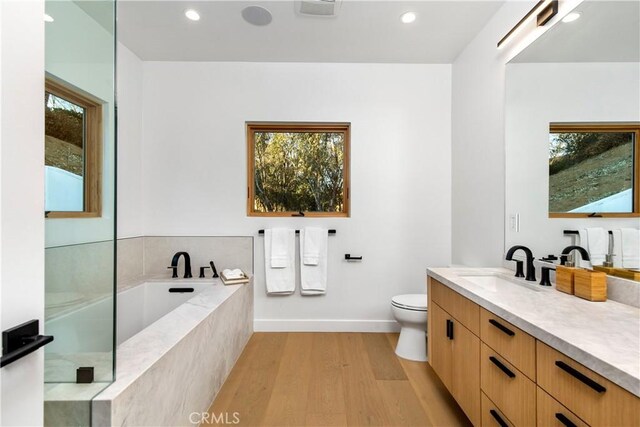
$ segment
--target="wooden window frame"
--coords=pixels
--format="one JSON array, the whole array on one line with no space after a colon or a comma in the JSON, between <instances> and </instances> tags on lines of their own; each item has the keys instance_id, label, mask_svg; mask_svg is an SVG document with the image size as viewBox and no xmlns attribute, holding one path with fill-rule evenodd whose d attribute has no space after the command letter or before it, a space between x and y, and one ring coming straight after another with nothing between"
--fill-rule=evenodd
<instances>
[{"instance_id":1,"label":"wooden window frame","mask_svg":"<svg viewBox=\"0 0 640 427\"><path fill-rule=\"evenodd\" d=\"M350 217L350 124L351 123L325 122L246 122L247 156L247 217L285 217L300 216L298 212L289 211L285 212L259 212L254 210L255 189L254 182L255 149L254 136L256 132L319 132L344 133L343 180L344 208L343 212L303 212L305 217Z\"/></svg>"},{"instance_id":2,"label":"wooden window frame","mask_svg":"<svg viewBox=\"0 0 640 427\"><path fill-rule=\"evenodd\" d=\"M85 108L85 138L83 144L84 153L83 160L84 164L83 183L84 190L83 211L50 211L45 217L50 218L92 218L101 217L102 211L102 168L103 126L103 106L101 101L79 90L49 77L45 78L45 91Z\"/></svg>"},{"instance_id":3,"label":"wooden window frame","mask_svg":"<svg viewBox=\"0 0 640 427\"><path fill-rule=\"evenodd\" d=\"M585 123L550 123L549 128L549 133L591 132L598 133L615 132L619 133L626 132L635 134L633 151L633 212L623 213L616 213L596 212L596 217L623 218L640 217L640 122L601 123L591 122ZM549 212L549 218L588 218L594 214L584 213L555 213Z\"/></svg>"}]
</instances>

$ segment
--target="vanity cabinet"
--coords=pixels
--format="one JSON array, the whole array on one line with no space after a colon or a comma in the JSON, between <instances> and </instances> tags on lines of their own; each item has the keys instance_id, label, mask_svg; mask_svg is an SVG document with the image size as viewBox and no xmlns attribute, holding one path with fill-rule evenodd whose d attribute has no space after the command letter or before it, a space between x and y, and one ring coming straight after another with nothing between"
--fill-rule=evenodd
<instances>
[{"instance_id":1,"label":"vanity cabinet","mask_svg":"<svg viewBox=\"0 0 640 427\"><path fill-rule=\"evenodd\" d=\"M429 359L432 367L473 424L481 425L480 374L480 339L472 330L478 331L479 311L479 306L458 294L436 281L429 281L429 307L428 311L429 321Z\"/></svg>"},{"instance_id":2,"label":"vanity cabinet","mask_svg":"<svg viewBox=\"0 0 640 427\"><path fill-rule=\"evenodd\" d=\"M640 426L640 399L632 394L561 353L434 279L429 276L428 283L429 306L428 343L429 363L468 417L475 426L555 426L559 427L608 426Z\"/></svg>"},{"instance_id":3,"label":"vanity cabinet","mask_svg":"<svg viewBox=\"0 0 640 427\"><path fill-rule=\"evenodd\" d=\"M538 340L537 345L537 364L538 386L589 425L598 426L640 426L640 399L632 394L561 353Z\"/></svg>"}]
</instances>

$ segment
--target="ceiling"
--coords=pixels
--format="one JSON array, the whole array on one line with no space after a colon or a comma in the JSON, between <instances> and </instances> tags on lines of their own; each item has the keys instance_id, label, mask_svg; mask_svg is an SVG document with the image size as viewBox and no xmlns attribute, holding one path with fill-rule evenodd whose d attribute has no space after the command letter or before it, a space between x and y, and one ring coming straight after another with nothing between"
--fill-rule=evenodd
<instances>
[{"instance_id":1,"label":"ceiling","mask_svg":"<svg viewBox=\"0 0 640 427\"><path fill-rule=\"evenodd\" d=\"M573 10L581 13L581 17L576 21L568 23L559 22L545 33L510 62L523 63L556 62L640 62L640 1L584 1Z\"/></svg>"},{"instance_id":2,"label":"ceiling","mask_svg":"<svg viewBox=\"0 0 640 427\"><path fill-rule=\"evenodd\" d=\"M120 0L118 4L118 39L143 60L154 61L241 61L264 62L339 62L362 63L451 63L505 1L470 1L457 0L437 1L371 1L343 0L337 16L332 18L307 17L297 14L292 0L266 1L186 1L148 0L144 1ZM266 26L254 26L244 21L241 15L242 8L255 4L266 8L274 15L271 24ZM417 20L410 24L401 24L400 15L410 10L417 14ZM195 23L185 18L184 11L189 8L196 9L202 18Z\"/></svg>"}]
</instances>

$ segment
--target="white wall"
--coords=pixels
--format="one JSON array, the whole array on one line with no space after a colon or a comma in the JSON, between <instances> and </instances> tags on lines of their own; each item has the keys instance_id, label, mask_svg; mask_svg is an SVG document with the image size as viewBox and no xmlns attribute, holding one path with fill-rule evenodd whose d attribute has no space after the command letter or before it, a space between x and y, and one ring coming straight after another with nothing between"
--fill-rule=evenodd
<instances>
[{"instance_id":1,"label":"white wall","mask_svg":"<svg viewBox=\"0 0 640 427\"><path fill-rule=\"evenodd\" d=\"M452 73L452 263L473 266L499 266L503 255L504 235L504 84L505 64L515 47L513 42L501 51L496 48L497 43L534 5L534 1L509 1L501 8L474 39L453 62Z\"/></svg>"},{"instance_id":2,"label":"white wall","mask_svg":"<svg viewBox=\"0 0 640 427\"><path fill-rule=\"evenodd\" d=\"M505 229L507 247L516 244L525 244L538 255L556 254L573 242L563 235L563 230L590 227L603 227L609 229L624 227L638 227L638 218L548 218L548 135L550 122L623 122L640 121L640 63L515 63L507 65L506 99L506 215L520 213L520 232L511 231L507 223Z\"/></svg>"},{"instance_id":3,"label":"white wall","mask_svg":"<svg viewBox=\"0 0 640 427\"><path fill-rule=\"evenodd\" d=\"M38 319L42 330L44 313L44 170L43 166L44 150L43 140L44 128L43 94L44 80L44 26L43 21L44 1L3 0L0 4L0 189L0 330L4 330L32 319ZM43 425L43 349L0 369L0 424L4 426L25 425Z\"/></svg>"},{"instance_id":4,"label":"white wall","mask_svg":"<svg viewBox=\"0 0 640 427\"><path fill-rule=\"evenodd\" d=\"M118 205L117 214L117 238L135 237L143 235L142 192L142 124L143 115L142 94L143 63L139 58L122 44L117 43L117 88L118 122L117 126L118 144L117 156L118 164L117 180L118 184L117 201Z\"/></svg>"},{"instance_id":5,"label":"white wall","mask_svg":"<svg viewBox=\"0 0 640 427\"><path fill-rule=\"evenodd\" d=\"M450 262L451 205L450 190L450 120L451 102L450 65L295 64L279 63L145 63L143 101L143 203L145 235L256 235L256 307L257 328L381 329L394 327L389 306L392 295L410 292L425 292L425 269L429 266L444 266ZM351 154L352 217L347 219L251 218L246 217L246 156L245 121L347 121L352 123ZM257 236L258 229L279 226L299 227L316 224L337 229L337 235L330 238L329 282L327 295L320 297L266 297L264 289L263 239ZM345 263L344 253L365 256L362 263ZM294 319L339 321L309 325ZM344 320L361 321L353 324Z\"/></svg>"}]
</instances>

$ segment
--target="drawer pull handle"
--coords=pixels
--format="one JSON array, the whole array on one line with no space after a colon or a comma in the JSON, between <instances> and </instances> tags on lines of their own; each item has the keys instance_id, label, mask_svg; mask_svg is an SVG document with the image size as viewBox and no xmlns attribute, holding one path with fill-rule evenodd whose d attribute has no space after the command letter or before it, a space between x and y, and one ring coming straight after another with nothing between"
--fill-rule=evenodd
<instances>
[{"instance_id":1,"label":"drawer pull handle","mask_svg":"<svg viewBox=\"0 0 640 427\"><path fill-rule=\"evenodd\" d=\"M516 332L514 332L495 320L493 319L489 319L489 323L504 333L509 336L514 336Z\"/></svg>"},{"instance_id":2,"label":"drawer pull handle","mask_svg":"<svg viewBox=\"0 0 640 427\"><path fill-rule=\"evenodd\" d=\"M574 423L564 415L561 413L556 413L555 416L564 426L569 427L576 427L578 426Z\"/></svg>"},{"instance_id":3,"label":"drawer pull handle","mask_svg":"<svg viewBox=\"0 0 640 427\"><path fill-rule=\"evenodd\" d=\"M517 376L501 362L496 358L493 356L489 356L489 360L494 364L509 377L511 378L515 378Z\"/></svg>"},{"instance_id":4,"label":"drawer pull handle","mask_svg":"<svg viewBox=\"0 0 640 427\"><path fill-rule=\"evenodd\" d=\"M562 361L556 361L555 364L557 366L561 369L585 384L597 392L600 393L606 392L606 388Z\"/></svg>"},{"instance_id":5,"label":"drawer pull handle","mask_svg":"<svg viewBox=\"0 0 640 427\"><path fill-rule=\"evenodd\" d=\"M448 319L446 321L446 329L445 331L446 337L450 339L450 325L451 321L452 320Z\"/></svg>"},{"instance_id":6,"label":"drawer pull handle","mask_svg":"<svg viewBox=\"0 0 640 427\"><path fill-rule=\"evenodd\" d=\"M491 409L490 412L490 413L492 416L500 426L501 427L509 427L507 423L502 419L496 410Z\"/></svg>"},{"instance_id":7,"label":"drawer pull handle","mask_svg":"<svg viewBox=\"0 0 640 427\"><path fill-rule=\"evenodd\" d=\"M454 327L454 322L451 320L447 319L446 334L447 337L451 340L455 339L454 338L454 331L453 333Z\"/></svg>"}]
</instances>

